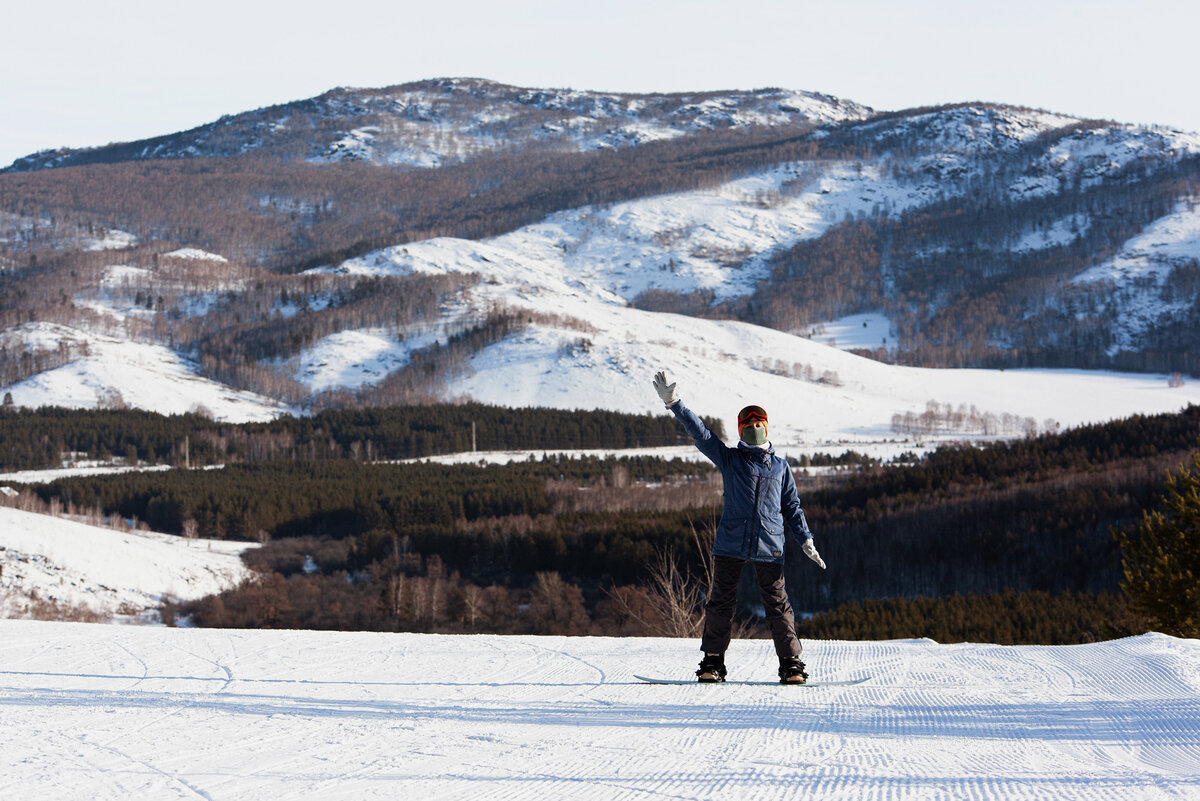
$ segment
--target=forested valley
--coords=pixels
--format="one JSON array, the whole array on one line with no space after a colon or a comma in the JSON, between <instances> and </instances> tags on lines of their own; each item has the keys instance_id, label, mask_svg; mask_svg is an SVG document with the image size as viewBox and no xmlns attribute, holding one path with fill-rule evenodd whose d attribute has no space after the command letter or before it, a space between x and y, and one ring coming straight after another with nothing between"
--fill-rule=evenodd
<instances>
[{"instance_id":1,"label":"forested valley","mask_svg":"<svg viewBox=\"0 0 1200 801\"><path fill-rule=\"evenodd\" d=\"M359 414L310 421L330 449L314 460L294 440L271 457L233 462L221 468L71 478L30 486L8 502L149 523L152 528L194 536L253 540L263 545L246 553L258 577L229 592L183 607L168 605L167 616L189 616L198 625L471 632L662 634L673 625L663 604L664 581L693 593L704 581L706 542L720 513L720 477L705 462L642 458L566 458L557 456L499 465L388 464L367 460L361 431L376 429ZM1160 494L1165 470L1176 467L1196 446L1200 434L1200 407L1175 414L1140 417L988 446L946 446L919 461L880 465L861 457L793 460L804 507L829 570L818 571L794 549L790 551L786 578L806 636L932 636L986 639L998 642L1077 642L1135 630L1137 622L1118 593L1120 559L1113 526L1130 526ZM114 454L142 447L132 443L135 430L203 422L126 414L123 434L109 434L104 447ZM69 432L73 415L80 431L98 412L49 414L40 423L8 410L0 419ZM487 410L457 413L436 408L446 439L466 437L463 423ZM629 416L597 439L628 440L630 422L647 421L638 436L670 438L643 418ZM394 410L393 426L418 425L421 410ZM756 628L751 586L742 589L747 632ZM222 427L227 443L268 426ZM378 436L371 447L386 450L387 438ZM588 430L588 415L579 415L578 431ZM1054 623L1036 610L1055 609ZM358 441L358 459L345 457Z\"/></svg>"}]
</instances>

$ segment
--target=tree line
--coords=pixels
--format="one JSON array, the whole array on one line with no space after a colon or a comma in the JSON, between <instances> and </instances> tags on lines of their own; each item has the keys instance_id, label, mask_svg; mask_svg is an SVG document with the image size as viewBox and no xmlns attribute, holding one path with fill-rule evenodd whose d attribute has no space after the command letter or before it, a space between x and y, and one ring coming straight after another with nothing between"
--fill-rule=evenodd
<instances>
[{"instance_id":1,"label":"tree line","mask_svg":"<svg viewBox=\"0 0 1200 801\"><path fill-rule=\"evenodd\" d=\"M1148 629L1147 621L1131 611L1125 596L1115 592L1090 593L1005 590L997 593L907 598L870 599L849 602L797 622L798 635L803 638L861 640L909 639L927 637L941 643L984 642L1005 645L1027 644L1058 645L1085 643L1142 633Z\"/></svg>"},{"instance_id":2,"label":"tree line","mask_svg":"<svg viewBox=\"0 0 1200 801\"><path fill-rule=\"evenodd\" d=\"M330 409L311 416L283 416L270 422L237 424L216 422L200 413L166 415L138 410L41 408L36 410L0 406L0 468L13 470L61 467L65 454L84 454L88 459L106 461L119 456L129 464L141 463L198 466L244 462L343 459L362 461L410 459L470 451L515 450L618 449L686 444L690 441L671 416L660 414L632 414L600 410L568 410L500 407L473 402L350 409ZM711 430L723 432L721 421L708 419Z\"/></svg>"},{"instance_id":3,"label":"tree line","mask_svg":"<svg viewBox=\"0 0 1200 801\"><path fill-rule=\"evenodd\" d=\"M579 590L589 615L617 588L642 586L662 553L687 572L701 569L704 550L696 545L695 530L716 525L720 497L710 467L701 462L553 458L500 466L374 465L342 460L247 463L215 471L189 471L64 479L33 489L42 500L141 519L164 531L181 531L190 519L201 536L253 538L267 544L247 555L264 573L311 584L327 579L376 586L388 576L422 577L430 559L477 587L499 586L519 596L544 574L554 574ZM863 599L994 595L1005 590L1094 594L1116 591L1122 573L1112 529L1133 524L1161 489L1163 471L1194 447L1200 424L1200 407L1176 414L1144 416L1011 443L943 448L918 463L873 467L820 478L797 474L803 504L830 569L817 573L791 550L785 570L794 606L817 613ZM684 504L656 503L658 493L687 500ZM314 557L307 573L301 554ZM581 507L574 498L595 499Z\"/></svg>"},{"instance_id":4,"label":"tree line","mask_svg":"<svg viewBox=\"0 0 1200 801\"><path fill-rule=\"evenodd\" d=\"M293 628L420 632L615 636L669 636L670 620L652 591L637 585L618 586L589 607L580 588L555 573L540 573L527 587L516 589L496 584L480 586L434 562L419 574L392 573L370 583L348 581L346 576L322 576L266 574L236 589L184 604L167 600L162 613L169 625L185 620L194 625L227 628ZM1090 594L1005 591L998 594L854 601L798 620L797 632L801 639L877 640L928 637L939 642L1059 645L1091 642L1150 631L1147 621L1131 611L1124 597L1115 593ZM765 623L750 616L740 619L736 634L741 637L769 638Z\"/></svg>"}]
</instances>

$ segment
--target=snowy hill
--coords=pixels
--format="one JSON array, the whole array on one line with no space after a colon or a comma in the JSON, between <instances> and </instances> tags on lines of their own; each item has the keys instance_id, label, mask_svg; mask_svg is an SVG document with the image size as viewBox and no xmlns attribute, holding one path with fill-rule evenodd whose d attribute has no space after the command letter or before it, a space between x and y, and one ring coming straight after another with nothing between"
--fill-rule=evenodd
<instances>
[{"instance_id":1,"label":"snowy hill","mask_svg":"<svg viewBox=\"0 0 1200 801\"><path fill-rule=\"evenodd\" d=\"M933 370L885 365L800 338L751 326L613 309L594 310L585 303L569 309L590 322L609 315L583 348L578 331L537 326L482 351L472 362L473 374L453 385L453 391L481 401L503 405L546 405L562 408L594 407L641 413L659 407L646 378L658 369L669 368L686 402L696 410L730 422L745 403L754 402L767 407L772 419L771 435L776 444L864 443L895 439L893 416L924 413L931 402L958 408L975 406L981 413L1032 420L1038 431L1111 419L1138 412L1173 411L1200 400L1200 386L1195 382L1172 388L1166 376L1042 370ZM946 431L950 438L963 438L969 431ZM818 381L803 378L809 367Z\"/></svg>"},{"instance_id":2,"label":"snowy hill","mask_svg":"<svg viewBox=\"0 0 1200 801\"><path fill-rule=\"evenodd\" d=\"M1 388L17 405L130 406L171 413L202 407L222 421L257 420L354 400L370 405L470 398L497 404L646 411L655 407L646 378L659 368L673 369L697 410L726 418L751 398L779 412L773 434L784 444L873 443L914 429L892 424L934 408L1001 424L935 426L938 438L1010 436L1143 412L1171 411L1199 400L1189 376L1200 375L1200 312L1194 286L1200 255L1194 187L1200 179L1200 134L1079 119L1050 111L979 103L883 113L818 93L783 90L642 95L515 87L464 77L375 89L338 89L311 99L225 117L207 126L142 142L29 157L0 178L12 197L80 197L78 207L32 212L32 202L0 210L0 279L11 302L0 337ZM1003 373L890 368L837 351L850 347L898 365L1006 367ZM471 336L505 314L511 328L504 337ZM1027 365L1098 370L1023 370Z\"/></svg>"},{"instance_id":3,"label":"snowy hill","mask_svg":"<svg viewBox=\"0 0 1200 801\"><path fill-rule=\"evenodd\" d=\"M755 278L751 266L727 267L706 259L689 259L704 236L723 236L726 247L765 252L774 237L802 237L859 200L853 188L798 196L770 220L779 226L772 229L753 211L752 194L780 178L778 174L706 192L632 202L597 211L558 215L545 223L482 242L443 238L378 251L321 272L366 276L471 273L483 278L468 304L446 318L479 316L494 305L537 313L536 322L473 356L468 374L452 382L448 394L500 405L611 409L638 413L658 407L648 380L657 369L670 369L686 401L699 412L728 420L748 401L764 405L772 415L775 444L871 443L894 438L894 416L925 413L931 402L1017 420L1003 432L997 424L987 438L1019 435L1030 419L1037 432L1136 414L1173 411L1200 401L1200 383L1171 387L1167 376L1069 370L937 370L886 365L824 344L831 337L844 347L863 347L863 325L872 322L877 345L896 336L880 316L854 316L852 328L837 320L814 329L815 340L749 324L645 311L626 302L647 288L704 288L727 294L743 293ZM407 362L411 342L395 342L388 349L370 348L370 364ZM300 362L353 363L329 355L339 352L332 337L301 353ZM655 246L656 233L673 224L688 232L673 243ZM941 438L961 438L972 433L960 428L943 431ZM310 381L302 371L294 379Z\"/></svg>"},{"instance_id":4,"label":"snowy hill","mask_svg":"<svg viewBox=\"0 0 1200 801\"><path fill-rule=\"evenodd\" d=\"M815 681L870 676L854 687L647 686L632 677L640 671L688 678L698 658L695 641L673 640L170 629L0 620L0 701L6 716L0 739L0 776L13 797L110 799L190 797L213 799L383 798L776 799L1077 799L1154 801L1200 797L1200 643L1156 635L1071 647L1004 647L927 641L808 642L804 656ZM728 659L733 677L772 680L776 663L769 641L734 641Z\"/></svg>"},{"instance_id":5,"label":"snowy hill","mask_svg":"<svg viewBox=\"0 0 1200 801\"><path fill-rule=\"evenodd\" d=\"M138 408L169 414L203 411L216 420L238 422L270 420L288 410L276 401L225 386L199 375L198 366L164 346L125 340L94 332L45 323L34 323L15 327L0 334L0 342L15 342L24 347L51 351L73 349L85 355L6 387L15 405L30 408L57 406L72 408Z\"/></svg>"},{"instance_id":6,"label":"snowy hill","mask_svg":"<svg viewBox=\"0 0 1200 801\"><path fill-rule=\"evenodd\" d=\"M167 596L182 600L196 599L231 588L249 575L239 556L249 545L233 541L185 540L176 536L139 531L116 530L0 506L0 618L23 616L30 605L40 601L52 601L65 608L83 607L98 615L138 619L155 612Z\"/></svg>"},{"instance_id":7,"label":"snowy hill","mask_svg":"<svg viewBox=\"0 0 1200 801\"><path fill-rule=\"evenodd\" d=\"M1195 296L1184 286L1172 287L1173 275L1178 268L1181 276L1192 271L1200 260L1200 211L1194 202L1181 202L1172 213L1158 219L1138 235L1125 242L1117 254L1076 277L1075 282L1082 286L1108 285L1119 293L1123 314L1117 337L1110 348L1110 352L1132 347L1139 336L1146 335L1164 315L1171 317L1185 317L1195 302Z\"/></svg>"}]
</instances>

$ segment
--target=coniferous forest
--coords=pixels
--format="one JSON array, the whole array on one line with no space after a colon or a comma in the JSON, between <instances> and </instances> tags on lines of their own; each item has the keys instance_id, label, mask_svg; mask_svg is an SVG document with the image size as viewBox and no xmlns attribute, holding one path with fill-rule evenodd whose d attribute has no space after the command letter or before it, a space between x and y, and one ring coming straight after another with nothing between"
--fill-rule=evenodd
<instances>
[{"instance_id":1,"label":"coniferous forest","mask_svg":"<svg viewBox=\"0 0 1200 801\"><path fill-rule=\"evenodd\" d=\"M92 460L108 460L115 456L134 463L198 466L250 461L347 459L369 461L420 458L438 454L496 450L631 448L686 444L690 441L669 416L648 414L632 415L601 410L577 412L540 408L509 408L468 403L326 411L309 417L284 416L267 423L239 424L218 423L199 413L167 416L136 410L42 408L34 410L0 407L0 469L33 469L59 466L64 453ZM719 436L724 431L719 420L706 421Z\"/></svg>"},{"instance_id":2,"label":"coniferous forest","mask_svg":"<svg viewBox=\"0 0 1200 801\"><path fill-rule=\"evenodd\" d=\"M558 432L577 431L582 444L678 442L681 432L654 427L672 418L459 407L425 407L339 414L240 426L130 412L1 413L6 444L21 430L26 440L88 451L80 432L93 431L96 453L179 456L163 443L187 437L202 459L231 458L221 469L183 469L68 478L26 489L21 502L139 521L155 529L194 536L258 541L245 557L258 576L241 587L183 608L168 604L167 616L188 615L199 625L339 628L417 631L660 634L663 567L672 565L683 584L703 586L705 541L720 514L720 477L706 462L649 458L540 458L500 465L381 462L413 446L412 432L426 426L422 448L459 447L464 421L487 418L491 434L513 444L537 439L541 414ZM1200 434L1200 406L1175 414L1144 416L1006 443L944 447L920 461L881 466L868 460L820 472L794 461L802 502L829 570L819 572L793 548L786 567L789 593L808 637L936 637L1011 642L1078 642L1133 631L1139 624L1119 593L1121 562L1113 527L1131 528L1161 493L1165 472L1186 461ZM741 594L748 631L754 632L754 588L748 582Z\"/></svg>"}]
</instances>

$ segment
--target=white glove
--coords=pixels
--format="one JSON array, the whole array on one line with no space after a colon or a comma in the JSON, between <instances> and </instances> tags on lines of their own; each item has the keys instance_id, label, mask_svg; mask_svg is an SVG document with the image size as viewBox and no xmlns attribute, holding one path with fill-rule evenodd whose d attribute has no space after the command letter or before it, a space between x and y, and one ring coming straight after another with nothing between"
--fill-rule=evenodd
<instances>
[{"instance_id":1,"label":"white glove","mask_svg":"<svg viewBox=\"0 0 1200 801\"><path fill-rule=\"evenodd\" d=\"M812 539L805 538L801 547L802 552L822 569L826 569L826 565L819 554L813 543Z\"/></svg>"},{"instance_id":2,"label":"white glove","mask_svg":"<svg viewBox=\"0 0 1200 801\"><path fill-rule=\"evenodd\" d=\"M653 383L655 390L668 409L680 400L676 392L676 383L667 383L668 380L665 371L660 371L655 375Z\"/></svg>"}]
</instances>

